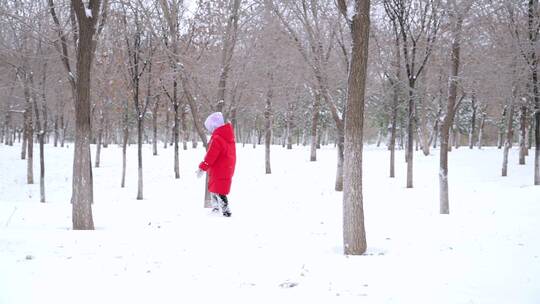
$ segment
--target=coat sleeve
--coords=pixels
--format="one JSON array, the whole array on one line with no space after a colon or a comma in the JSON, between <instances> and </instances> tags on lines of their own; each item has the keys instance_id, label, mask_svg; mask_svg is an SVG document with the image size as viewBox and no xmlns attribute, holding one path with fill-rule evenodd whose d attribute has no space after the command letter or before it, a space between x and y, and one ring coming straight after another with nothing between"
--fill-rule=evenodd
<instances>
[{"instance_id":1,"label":"coat sleeve","mask_svg":"<svg viewBox=\"0 0 540 304\"><path fill-rule=\"evenodd\" d=\"M200 163L199 168L204 171L206 171L212 166L219 156L224 148L224 146L222 142L219 137L215 137L215 138L211 140L210 145L203 162Z\"/></svg>"}]
</instances>

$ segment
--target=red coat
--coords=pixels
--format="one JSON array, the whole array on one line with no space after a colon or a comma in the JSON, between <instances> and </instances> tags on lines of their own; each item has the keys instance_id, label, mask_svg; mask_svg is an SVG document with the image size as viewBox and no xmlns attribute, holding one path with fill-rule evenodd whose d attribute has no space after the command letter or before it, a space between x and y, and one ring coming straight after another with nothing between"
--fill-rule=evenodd
<instances>
[{"instance_id":1,"label":"red coat","mask_svg":"<svg viewBox=\"0 0 540 304\"><path fill-rule=\"evenodd\" d=\"M235 141L234 132L231 124L228 123L218 128L213 132L209 143L209 147L203 162L199 166L200 169L204 171L208 171L209 177L209 182L208 187L210 192L226 195L230 192L233 174L235 169L236 157Z\"/></svg>"}]
</instances>

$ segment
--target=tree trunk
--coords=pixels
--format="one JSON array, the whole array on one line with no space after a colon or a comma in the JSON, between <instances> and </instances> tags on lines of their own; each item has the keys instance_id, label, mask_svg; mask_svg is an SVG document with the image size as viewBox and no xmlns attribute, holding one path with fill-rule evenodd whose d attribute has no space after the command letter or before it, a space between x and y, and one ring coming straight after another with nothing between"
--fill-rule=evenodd
<instances>
[{"instance_id":1,"label":"tree trunk","mask_svg":"<svg viewBox=\"0 0 540 304\"><path fill-rule=\"evenodd\" d=\"M395 96L394 99L393 107L392 112L392 120L390 134L389 148L390 152L390 163L389 167L390 171L389 174L390 178L394 178L395 176L395 160L396 138L396 134L397 112L397 108L396 104L397 96Z\"/></svg>"},{"instance_id":2,"label":"tree trunk","mask_svg":"<svg viewBox=\"0 0 540 304\"><path fill-rule=\"evenodd\" d=\"M532 83L534 106L535 110L534 114L535 132L535 150L534 173L534 185L540 185L540 100L538 84L538 71L537 67L538 65L537 52L538 30L538 17L537 13L538 7L538 0L528 0L528 24L529 52L529 57L530 78Z\"/></svg>"},{"instance_id":3,"label":"tree trunk","mask_svg":"<svg viewBox=\"0 0 540 304\"><path fill-rule=\"evenodd\" d=\"M501 149L503 144L503 139L505 128L505 122L507 114L507 107L506 105L503 109L501 117L500 124L498 128L499 133L498 131L497 145L498 149Z\"/></svg>"},{"instance_id":4,"label":"tree trunk","mask_svg":"<svg viewBox=\"0 0 540 304\"><path fill-rule=\"evenodd\" d=\"M407 145L406 150L407 148L406 155L407 171L406 188L413 188L413 157L414 153L413 149L414 139L414 129L415 131L414 124L414 98L413 93L414 85L414 81L409 81L409 95L408 106L407 129Z\"/></svg>"},{"instance_id":5,"label":"tree trunk","mask_svg":"<svg viewBox=\"0 0 540 304\"><path fill-rule=\"evenodd\" d=\"M370 19L370 0L355 0L355 13L351 23L352 45L350 69L348 83L347 105L345 114L344 143L344 183L343 206L343 229L344 253L348 255L362 255L367 248L364 220L362 189L363 118L364 114L365 82L367 70L368 47ZM347 16L346 5L341 5L343 15Z\"/></svg>"},{"instance_id":6,"label":"tree trunk","mask_svg":"<svg viewBox=\"0 0 540 304\"><path fill-rule=\"evenodd\" d=\"M265 170L266 174L271 174L271 166L270 157L272 134L272 107L273 89L269 86L267 93L266 99L266 103L264 115L265 119ZM270 86L272 85L272 75L270 75Z\"/></svg>"},{"instance_id":7,"label":"tree trunk","mask_svg":"<svg viewBox=\"0 0 540 304\"><path fill-rule=\"evenodd\" d=\"M188 149L188 145L187 143L189 139L189 135L187 126L187 122L188 106L184 103L182 103L182 118L181 122L182 128L182 136L183 146L183 150L187 150Z\"/></svg>"},{"instance_id":8,"label":"tree trunk","mask_svg":"<svg viewBox=\"0 0 540 304\"><path fill-rule=\"evenodd\" d=\"M501 129L499 129L497 141L497 148L500 149L502 148L502 142L503 134L503 130Z\"/></svg>"},{"instance_id":9,"label":"tree trunk","mask_svg":"<svg viewBox=\"0 0 540 304\"><path fill-rule=\"evenodd\" d=\"M153 141L152 139L153 147L153 154L154 156L158 155L157 146L157 140L158 142L157 135L157 123L158 119L159 103L159 96L157 96L156 101L154 105L153 112L152 120L153 134Z\"/></svg>"},{"instance_id":10,"label":"tree trunk","mask_svg":"<svg viewBox=\"0 0 540 304\"><path fill-rule=\"evenodd\" d=\"M26 153L27 165L27 184L34 184L33 173L33 153L34 133L33 120L32 99L30 95L30 91L28 75L25 75L23 86L24 94L26 102L26 108L25 113L27 116L25 119L25 126L27 149Z\"/></svg>"},{"instance_id":11,"label":"tree trunk","mask_svg":"<svg viewBox=\"0 0 540 304\"><path fill-rule=\"evenodd\" d=\"M483 143L483 131L485 122L486 114L484 113L483 112L481 118L480 122L478 138L478 144L477 142L478 148L478 149L482 149Z\"/></svg>"},{"instance_id":12,"label":"tree trunk","mask_svg":"<svg viewBox=\"0 0 540 304\"><path fill-rule=\"evenodd\" d=\"M421 120L423 121L421 125L418 129L418 140L424 155L427 156L430 154L430 147L429 138L427 130L426 121L425 123L426 117Z\"/></svg>"},{"instance_id":13,"label":"tree trunk","mask_svg":"<svg viewBox=\"0 0 540 304\"><path fill-rule=\"evenodd\" d=\"M475 101L475 97L473 94L472 101L472 112L471 123L469 131L469 149L473 149L474 142L474 138L476 123L476 118L477 106Z\"/></svg>"},{"instance_id":14,"label":"tree trunk","mask_svg":"<svg viewBox=\"0 0 540 304\"><path fill-rule=\"evenodd\" d=\"M54 126L54 137L53 141L54 143L54 147L57 147L58 145L59 134L58 125L58 121L59 119L57 115L55 115Z\"/></svg>"},{"instance_id":15,"label":"tree trunk","mask_svg":"<svg viewBox=\"0 0 540 304\"><path fill-rule=\"evenodd\" d=\"M510 150L512 146L513 134L513 113L514 111L513 100L510 100L509 103L508 107L507 124L507 128L506 139L503 152L502 177L506 177L507 176L508 164L508 158L509 150Z\"/></svg>"},{"instance_id":16,"label":"tree trunk","mask_svg":"<svg viewBox=\"0 0 540 304\"><path fill-rule=\"evenodd\" d=\"M42 99L43 119L41 118L40 111L38 105L38 97L36 93L37 89L34 83L32 72L30 72L29 81L29 85L32 89L32 97L34 109L35 119L35 125L37 129L37 138L39 143L40 153L40 202L45 203L45 171L44 150L45 132L47 125L46 123L47 119L45 95L46 63L45 64L43 80L41 84L43 89Z\"/></svg>"},{"instance_id":17,"label":"tree trunk","mask_svg":"<svg viewBox=\"0 0 540 304\"><path fill-rule=\"evenodd\" d=\"M434 149L437 148L437 144L438 144L440 130L439 117L437 117L434 127L433 132L433 137L432 135L433 140L432 144Z\"/></svg>"},{"instance_id":18,"label":"tree trunk","mask_svg":"<svg viewBox=\"0 0 540 304\"><path fill-rule=\"evenodd\" d=\"M345 139L344 128L343 124L338 127L337 134L337 155L338 153L337 166L335 186L335 191L339 192L343 191L343 174L344 152L344 141Z\"/></svg>"},{"instance_id":19,"label":"tree trunk","mask_svg":"<svg viewBox=\"0 0 540 304\"><path fill-rule=\"evenodd\" d=\"M382 127L380 127L377 133L376 147L380 147L382 141L383 135Z\"/></svg>"},{"instance_id":20,"label":"tree trunk","mask_svg":"<svg viewBox=\"0 0 540 304\"><path fill-rule=\"evenodd\" d=\"M67 127L64 120L64 114L62 113L60 117L60 126L61 130L60 143L61 147L64 147L65 143L65 139L66 127Z\"/></svg>"},{"instance_id":21,"label":"tree trunk","mask_svg":"<svg viewBox=\"0 0 540 304\"><path fill-rule=\"evenodd\" d=\"M5 129L5 142L4 140L5 145L12 146L13 146L14 137L14 133L12 131L13 129L11 117L10 107L9 106L6 114Z\"/></svg>"},{"instance_id":22,"label":"tree trunk","mask_svg":"<svg viewBox=\"0 0 540 304\"><path fill-rule=\"evenodd\" d=\"M110 121L107 115L108 109L106 108L104 114L103 112L104 118L104 127L102 143L102 148L108 148L111 138L110 133L111 126L110 125Z\"/></svg>"},{"instance_id":23,"label":"tree trunk","mask_svg":"<svg viewBox=\"0 0 540 304\"><path fill-rule=\"evenodd\" d=\"M313 106L312 120L311 127L311 140L310 161L312 161L313 162L317 160L317 128L320 112L319 114L319 109L321 101L321 97L319 92L315 93L315 98Z\"/></svg>"},{"instance_id":24,"label":"tree trunk","mask_svg":"<svg viewBox=\"0 0 540 304\"><path fill-rule=\"evenodd\" d=\"M166 113L165 131L164 147L162 148L167 149L169 139L170 125L170 109L167 107L165 111Z\"/></svg>"},{"instance_id":25,"label":"tree trunk","mask_svg":"<svg viewBox=\"0 0 540 304\"><path fill-rule=\"evenodd\" d=\"M449 140L448 147L448 151L450 152L452 151L453 143L455 142L456 134L455 136L456 130L455 132L455 127L452 125L450 129Z\"/></svg>"},{"instance_id":26,"label":"tree trunk","mask_svg":"<svg viewBox=\"0 0 540 304\"><path fill-rule=\"evenodd\" d=\"M400 40L395 23L394 22L395 40L395 48L396 60L394 64L394 67L396 71L396 79L392 84L393 88L392 109L391 120L390 139L389 143L390 157L390 177L393 178L395 177L395 161L396 139L396 132L398 120L398 110L400 90L401 72L401 59L400 44Z\"/></svg>"},{"instance_id":27,"label":"tree trunk","mask_svg":"<svg viewBox=\"0 0 540 304\"><path fill-rule=\"evenodd\" d=\"M197 136L196 129L195 125L193 125L192 138L192 148L195 149L198 147L198 141Z\"/></svg>"},{"instance_id":28,"label":"tree trunk","mask_svg":"<svg viewBox=\"0 0 540 304\"><path fill-rule=\"evenodd\" d=\"M28 111L26 108L23 115L23 126L22 137L21 156L21 160L25 160L26 158L26 154L28 142L27 143L28 129Z\"/></svg>"},{"instance_id":29,"label":"tree trunk","mask_svg":"<svg viewBox=\"0 0 540 304\"><path fill-rule=\"evenodd\" d=\"M417 128L418 132L418 141L420 144L424 155L427 156L430 154L430 147L427 128L427 118L425 114L425 110L423 110L417 115L419 116L417 120L420 124ZM421 109L425 108L424 101L424 97L420 98L421 102L420 107ZM415 112L417 111L415 108ZM425 96L425 91L424 94Z\"/></svg>"},{"instance_id":30,"label":"tree trunk","mask_svg":"<svg viewBox=\"0 0 540 304\"><path fill-rule=\"evenodd\" d=\"M100 158L102 142L103 132L103 128L104 118L103 113L101 113L99 126L98 133L97 143L96 148L96 152L95 167L98 168L100 167Z\"/></svg>"},{"instance_id":31,"label":"tree trunk","mask_svg":"<svg viewBox=\"0 0 540 304\"><path fill-rule=\"evenodd\" d=\"M520 146L519 157L519 165L525 165L525 158L527 151L526 139L527 125L527 108L524 104L522 107L521 105L520 125L519 146Z\"/></svg>"},{"instance_id":32,"label":"tree trunk","mask_svg":"<svg viewBox=\"0 0 540 304\"><path fill-rule=\"evenodd\" d=\"M137 200L142 200L143 198L143 166L142 149L143 141L144 119L144 115L139 115L137 120L137 124L138 152L138 185Z\"/></svg>"},{"instance_id":33,"label":"tree trunk","mask_svg":"<svg viewBox=\"0 0 540 304\"><path fill-rule=\"evenodd\" d=\"M78 230L93 230L94 226L91 206L93 202L93 186L92 169L90 148L91 126L90 94L91 78L91 70L94 48L94 34L96 30L95 24L96 24L101 0L91 0L90 3L92 13L95 18L86 17L84 4L80 1L74 1L74 7L77 16L79 27L79 42L77 48L77 65L75 109L75 139L73 181L73 192L71 200L72 208L73 229Z\"/></svg>"},{"instance_id":34,"label":"tree trunk","mask_svg":"<svg viewBox=\"0 0 540 304\"><path fill-rule=\"evenodd\" d=\"M127 148L129 137L129 129L128 112L128 108L127 99L124 104L124 120L123 118L124 124L123 133L122 154L122 174L121 187L123 188L125 187L126 165Z\"/></svg>"},{"instance_id":35,"label":"tree trunk","mask_svg":"<svg viewBox=\"0 0 540 304\"><path fill-rule=\"evenodd\" d=\"M289 101L287 109L287 113L286 120L287 118L286 125L286 146L287 150L291 150L293 145L293 131L292 131L294 123L293 121L294 119L294 103Z\"/></svg>"},{"instance_id":36,"label":"tree trunk","mask_svg":"<svg viewBox=\"0 0 540 304\"><path fill-rule=\"evenodd\" d=\"M39 137L40 153L40 202L44 203L46 202L45 195L45 170L44 149L44 137L42 133Z\"/></svg>"},{"instance_id":37,"label":"tree trunk","mask_svg":"<svg viewBox=\"0 0 540 304\"><path fill-rule=\"evenodd\" d=\"M536 124L534 119L534 115L533 114L533 119L531 123L527 124L529 125L527 135L527 142L528 150L532 149L533 139L534 132L535 126ZM527 154L528 156L528 153Z\"/></svg>"},{"instance_id":38,"label":"tree trunk","mask_svg":"<svg viewBox=\"0 0 540 304\"><path fill-rule=\"evenodd\" d=\"M174 144L174 165L175 179L179 179L180 177L179 164L179 130L180 126L179 115L180 115L179 110L179 104L175 102L174 106L173 104L174 110L174 128L173 132Z\"/></svg>"},{"instance_id":39,"label":"tree trunk","mask_svg":"<svg viewBox=\"0 0 540 304\"><path fill-rule=\"evenodd\" d=\"M534 117L535 123L535 159L534 168L535 172L534 179L534 184L536 185L540 185L540 103L539 99L536 100L535 107L535 113Z\"/></svg>"},{"instance_id":40,"label":"tree trunk","mask_svg":"<svg viewBox=\"0 0 540 304\"><path fill-rule=\"evenodd\" d=\"M447 113L443 120L441 128L440 166L439 174L440 194L440 214L449 214L449 196L448 173L448 158L450 129L453 124L454 118L457 108L456 103L457 95L458 79L460 64L461 33L463 18L458 14L456 22L452 30L452 42L450 58L451 60L451 70L449 78L449 83L447 109Z\"/></svg>"}]
</instances>

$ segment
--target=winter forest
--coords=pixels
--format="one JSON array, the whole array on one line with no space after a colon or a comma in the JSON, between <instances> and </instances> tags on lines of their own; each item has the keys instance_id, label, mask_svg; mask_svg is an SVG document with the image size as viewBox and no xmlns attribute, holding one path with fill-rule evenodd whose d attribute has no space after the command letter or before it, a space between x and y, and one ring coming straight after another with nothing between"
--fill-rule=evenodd
<instances>
[{"instance_id":1,"label":"winter forest","mask_svg":"<svg viewBox=\"0 0 540 304\"><path fill-rule=\"evenodd\" d=\"M0 0L0 303L102 303L119 302L148 303L209 302L272 303L538 303L540 299L540 125L540 98L538 73L540 6L535 0ZM207 125L209 114L222 112L223 124L232 126L235 152L219 144L221 151L234 154L232 185L228 199L213 195L215 167L209 160L219 135Z\"/></svg>"}]
</instances>

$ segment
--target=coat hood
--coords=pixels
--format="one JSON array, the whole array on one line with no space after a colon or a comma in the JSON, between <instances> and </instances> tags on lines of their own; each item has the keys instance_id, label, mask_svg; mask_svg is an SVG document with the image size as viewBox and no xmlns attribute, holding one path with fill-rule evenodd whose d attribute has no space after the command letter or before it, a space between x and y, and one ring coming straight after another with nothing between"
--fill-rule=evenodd
<instances>
[{"instance_id":1,"label":"coat hood","mask_svg":"<svg viewBox=\"0 0 540 304\"><path fill-rule=\"evenodd\" d=\"M235 142L234 131L231 123L228 123L224 125L215 129L212 135L213 136L218 136L225 140L227 142Z\"/></svg>"},{"instance_id":2,"label":"coat hood","mask_svg":"<svg viewBox=\"0 0 540 304\"><path fill-rule=\"evenodd\" d=\"M220 112L215 112L211 114L210 114L205 121L204 124L207 130L211 133L212 133L218 128L224 125L225 124L223 116L224 115Z\"/></svg>"}]
</instances>

